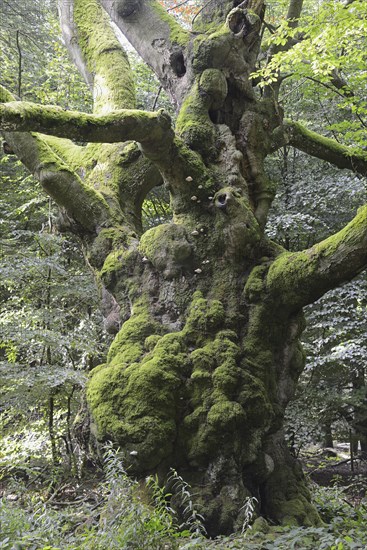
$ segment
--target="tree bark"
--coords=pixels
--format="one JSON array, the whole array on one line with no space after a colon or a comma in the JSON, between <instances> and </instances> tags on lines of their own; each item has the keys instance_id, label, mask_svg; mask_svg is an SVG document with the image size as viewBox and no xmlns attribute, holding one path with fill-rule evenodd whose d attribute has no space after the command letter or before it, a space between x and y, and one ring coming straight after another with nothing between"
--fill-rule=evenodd
<instances>
[{"instance_id":1,"label":"tree bark","mask_svg":"<svg viewBox=\"0 0 367 550\"><path fill-rule=\"evenodd\" d=\"M61 0L60 9L66 41L78 66L95 93L94 114L66 112L54 107L18 103L5 91L1 92L0 123L8 142L28 168L39 177L46 191L64 208L73 228L84 240L89 262L100 281L102 306L109 328L116 333L105 364L93 369L87 390L93 435L100 441L112 440L124 448L128 470L139 476L157 472L163 480L170 467L174 467L199 495L204 508L209 534L228 533L242 526L244 501L249 495L258 498L258 513L276 522L313 526L321 522L312 504L300 466L287 450L283 432L283 415L304 366L304 355L299 338L305 326L301 308L365 268L367 263L367 206L341 231L302 253L290 254L264 236L267 213L277 189L265 173L264 161L279 139L295 140L295 132L286 132L281 108L273 98L257 98L250 78L259 53L264 1L208 3L196 19L193 32L186 32L154 1ZM101 6L105 7L116 24L148 62L172 97L178 111L175 132L166 114L135 111L131 74L125 55L112 32ZM173 221L142 232L141 205L146 194L163 180L170 192ZM336 148L328 160L346 168L344 152ZM293 2L289 13L300 9L302 2ZM88 142L78 147L64 138Z\"/></svg>"}]
</instances>

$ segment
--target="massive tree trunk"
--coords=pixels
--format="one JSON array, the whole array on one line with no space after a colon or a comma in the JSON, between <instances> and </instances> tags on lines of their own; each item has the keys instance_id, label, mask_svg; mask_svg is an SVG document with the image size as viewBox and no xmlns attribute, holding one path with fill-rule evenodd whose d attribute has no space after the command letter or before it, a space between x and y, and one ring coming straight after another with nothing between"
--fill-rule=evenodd
<instances>
[{"instance_id":1,"label":"massive tree trunk","mask_svg":"<svg viewBox=\"0 0 367 550\"><path fill-rule=\"evenodd\" d=\"M254 92L250 76L258 57L264 9L262 0L208 2L197 18L192 32L184 31L155 0L60 0L60 14L65 40L74 60L95 93L94 113L89 115L16 101L3 89L0 108L0 125L8 143L61 207L71 229L80 233L88 252L88 260L99 279L106 326L117 333L105 363L92 371L87 393L93 432L100 441L113 440L125 450L128 468L139 477L156 471L163 478L171 466L177 469L202 500L210 534L228 533L241 525L241 508L247 495L258 498L258 513L277 522L311 525L319 523L299 465L289 454L283 435L283 416L305 362L299 338L304 326L302 307L362 270L367 264L367 207L361 209L355 219L339 233L303 252L288 253L264 235L267 213L277 190L264 171L265 156L287 142L338 165L366 173L367 158L292 123L283 123L283 113L276 100L276 84L259 99ZM134 86L127 59L102 7L152 68L171 97L178 113L175 131L167 114L134 111ZM148 192L163 181L170 191L173 220L142 233L141 205ZM293 0L288 14L294 23L303 2ZM81 147L65 138L89 143Z\"/></svg>"}]
</instances>

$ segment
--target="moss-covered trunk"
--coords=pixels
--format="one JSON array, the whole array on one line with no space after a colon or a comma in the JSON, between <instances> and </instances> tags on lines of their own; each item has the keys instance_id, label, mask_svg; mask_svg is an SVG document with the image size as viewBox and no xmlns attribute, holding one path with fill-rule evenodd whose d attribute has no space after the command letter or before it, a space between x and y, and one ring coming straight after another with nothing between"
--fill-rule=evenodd
<instances>
[{"instance_id":1,"label":"moss-covered trunk","mask_svg":"<svg viewBox=\"0 0 367 550\"><path fill-rule=\"evenodd\" d=\"M302 307L344 281L350 279L367 266L367 205L338 233L302 252L289 253L267 239L263 230L276 189L265 173L264 160L271 152L288 143L338 165L367 174L367 156L323 138L295 123L283 123L283 111L277 100L282 75L278 75L260 96L251 75L257 66L264 29L264 0L219 0L205 3L188 32L155 0L59 0L64 39L75 62L94 93L94 111L92 115L18 101L0 85L0 128L11 148L62 208L69 229L83 236L88 258L98 277L107 329L116 333L105 364L92 370L87 392L94 434L101 441L110 439L123 447L130 471L139 476L157 471L163 481L170 467L175 468L202 498L210 534L227 533L241 525L245 497L257 497L259 512L274 521L310 525L320 521L310 502L300 467L287 451L282 430L284 412L305 362L299 340L303 327ZM110 17L151 66L177 109L175 129L167 113L135 111L134 83L128 60L110 24ZM170 194L173 221L142 233L142 202L150 190L164 181ZM295 28L303 2L291 0L288 13L289 24ZM270 47L269 58L278 50ZM68 138L87 145L75 145Z\"/></svg>"},{"instance_id":2,"label":"moss-covered trunk","mask_svg":"<svg viewBox=\"0 0 367 550\"><path fill-rule=\"evenodd\" d=\"M241 525L242 507L247 496L254 496L259 500L258 511L273 520L309 524L317 522L317 517L311 506L300 468L287 452L282 430L284 410L303 366L304 357L298 338L304 326L302 312L292 313L276 298L268 295L264 283L270 265L279 252L277 247L263 239L257 223L239 192L227 187L213 197L211 208L206 216L187 216L181 222L158 226L146 232L141 239L112 249L100 271L103 283L121 306L123 323L110 348L107 363L93 370L88 387L88 400L92 414L95 433L100 440L113 440L125 450L129 469L140 477L156 471L164 478L170 467L175 468L193 487L205 504L204 508L210 534L230 532ZM106 251L107 242L113 247L114 234L109 231L100 234L98 245Z\"/></svg>"}]
</instances>

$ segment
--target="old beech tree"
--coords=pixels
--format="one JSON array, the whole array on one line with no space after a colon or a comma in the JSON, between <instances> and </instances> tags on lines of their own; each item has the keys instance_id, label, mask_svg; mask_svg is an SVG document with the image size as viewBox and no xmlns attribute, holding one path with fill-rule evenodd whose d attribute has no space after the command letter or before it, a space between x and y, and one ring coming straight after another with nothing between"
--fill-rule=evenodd
<instances>
[{"instance_id":1,"label":"old beech tree","mask_svg":"<svg viewBox=\"0 0 367 550\"><path fill-rule=\"evenodd\" d=\"M94 114L66 111L58 107L17 101L7 90L1 88L0 125L7 143L60 207L71 230L81 235L90 263L98 278L106 323L116 334L105 363L92 370L87 392L91 431L98 440L112 440L125 449L130 470L139 477L156 471L163 479L169 468L174 466L202 498L210 534L230 532L241 524L241 508L247 495L258 498L258 513L275 521L311 525L319 522L298 463L290 456L282 433L283 416L305 362L299 338L305 325L301 308L354 276L367 266L367 206L362 207L347 227L307 250L291 254L268 239L263 231L276 188L264 171L264 158L286 143L341 167L366 175L367 158L285 119L276 99L280 81L256 96L250 74L255 70L260 48L265 7L263 0L218 0L206 3L188 32L155 0L60 0L59 10L64 39L73 59L94 93ZM167 113L135 111L135 92L131 71L116 28L125 36L154 71L178 112L175 128ZM142 202L150 190L162 182L169 189L173 220L143 232L141 221ZM287 18L296 26L303 0L290 0Z\"/></svg>"}]
</instances>

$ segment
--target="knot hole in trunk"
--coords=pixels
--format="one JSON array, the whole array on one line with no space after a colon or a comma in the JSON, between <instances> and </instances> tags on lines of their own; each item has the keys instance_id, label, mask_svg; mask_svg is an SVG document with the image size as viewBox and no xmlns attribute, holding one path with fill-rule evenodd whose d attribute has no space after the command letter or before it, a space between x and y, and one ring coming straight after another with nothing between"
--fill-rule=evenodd
<instances>
[{"instance_id":1,"label":"knot hole in trunk","mask_svg":"<svg viewBox=\"0 0 367 550\"><path fill-rule=\"evenodd\" d=\"M176 76L180 78L184 76L186 72L186 69L184 57L182 51L176 51L171 54L170 59L170 64L173 71Z\"/></svg>"},{"instance_id":2,"label":"knot hole in trunk","mask_svg":"<svg viewBox=\"0 0 367 550\"><path fill-rule=\"evenodd\" d=\"M228 199L228 195L225 193L221 193L223 194L219 194L216 199L215 204L217 207L222 209L226 207L227 205Z\"/></svg>"}]
</instances>

